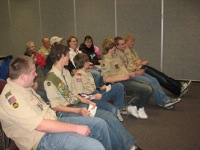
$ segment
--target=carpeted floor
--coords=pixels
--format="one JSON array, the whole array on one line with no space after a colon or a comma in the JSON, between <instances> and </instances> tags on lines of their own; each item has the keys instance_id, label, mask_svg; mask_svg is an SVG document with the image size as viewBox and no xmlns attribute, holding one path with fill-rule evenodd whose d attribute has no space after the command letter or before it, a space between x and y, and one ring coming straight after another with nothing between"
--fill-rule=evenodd
<instances>
[{"instance_id":1,"label":"carpeted floor","mask_svg":"<svg viewBox=\"0 0 200 150\"><path fill-rule=\"evenodd\" d=\"M190 86L186 94L182 97L182 101L176 105L174 110L165 110L157 106L151 99L149 105L145 109L147 114L149 118L147 120L137 119L131 116L123 115L124 119L123 123L126 128L136 139L139 146L144 150L200 150L200 82L193 82Z\"/></svg>"}]
</instances>

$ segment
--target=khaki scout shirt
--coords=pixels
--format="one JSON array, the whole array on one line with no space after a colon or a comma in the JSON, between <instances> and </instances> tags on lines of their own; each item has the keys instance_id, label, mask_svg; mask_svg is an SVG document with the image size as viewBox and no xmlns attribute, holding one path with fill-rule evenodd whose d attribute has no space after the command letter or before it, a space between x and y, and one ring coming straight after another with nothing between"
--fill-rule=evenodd
<instances>
[{"instance_id":1,"label":"khaki scout shirt","mask_svg":"<svg viewBox=\"0 0 200 150\"><path fill-rule=\"evenodd\" d=\"M7 83L0 97L0 117L2 126L4 131L9 138L13 139L20 150L28 150L32 149L35 145L39 143L40 140L45 133L44 132L40 132L35 130L38 125L40 124L43 119L47 119L56 120L56 116L55 112L51 109L49 107L41 98L32 88L24 88L21 86L13 82L9 79L7 79Z\"/></svg>"},{"instance_id":2,"label":"khaki scout shirt","mask_svg":"<svg viewBox=\"0 0 200 150\"><path fill-rule=\"evenodd\" d=\"M102 71L101 73L103 77L104 81L107 77L118 77L123 76L128 74L128 72L123 63L121 60L114 56L106 55L104 55L104 59L102 64L101 65L101 71Z\"/></svg>"},{"instance_id":3,"label":"khaki scout shirt","mask_svg":"<svg viewBox=\"0 0 200 150\"><path fill-rule=\"evenodd\" d=\"M123 52L117 49L116 52L115 56L119 59L121 59L122 62L124 62L124 64L127 70L130 71L134 71L135 70L134 63L134 59L136 58L134 58L132 53L130 49L126 48L128 49L123 50L125 51Z\"/></svg>"},{"instance_id":4,"label":"khaki scout shirt","mask_svg":"<svg viewBox=\"0 0 200 150\"><path fill-rule=\"evenodd\" d=\"M46 58L49 54L50 52L50 48L51 50L50 46L47 50L47 48L43 46L41 46L40 50L37 52L39 53Z\"/></svg>"},{"instance_id":5,"label":"khaki scout shirt","mask_svg":"<svg viewBox=\"0 0 200 150\"><path fill-rule=\"evenodd\" d=\"M131 57L133 58L133 62L134 62L139 59L140 59L137 53L134 49L126 48L129 49L131 53Z\"/></svg>"},{"instance_id":6,"label":"khaki scout shirt","mask_svg":"<svg viewBox=\"0 0 200 150\"><path fill-rule=\"evenodd\" d=\"M67 69L63 69L63 73L62 73L53 65L51 70L49 72L46 77L45 81L44 82L44 87L47 94L47 96L51 104L52 109L53 108L60 105L66 106L70 104L74 104L79 102L80 100L73 95L75 95L79 94L74 90L72 83L72 78L68 70ZM53 78L49 76L48 75L48 74L53 73ZM58 80L58 83L55 84L55 80L57 82Z\"/></svg>"},{"instance_id":7,"label":"khaki scout shirt","mask_svg":"<svg viewBox=\"0 0 200 150\"><path fill-rule=\"evenodd\" d=\"M90 94L96 90L96 87L93 76L92 75L90 72L86 72L80 69L79 69L73 77L73 83L75 88L78 93L81 93Z\"/></svg>"}]
</instances>

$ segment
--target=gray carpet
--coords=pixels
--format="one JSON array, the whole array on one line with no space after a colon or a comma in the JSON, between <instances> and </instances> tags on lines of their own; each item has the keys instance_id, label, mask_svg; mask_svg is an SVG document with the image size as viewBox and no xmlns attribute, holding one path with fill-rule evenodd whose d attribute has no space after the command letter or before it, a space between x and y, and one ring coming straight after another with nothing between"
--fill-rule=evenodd
<instances>
[{"instance_id":1,"label":"gray carpet","mask_svg":"<svg viewBox=\"0 0 200 150\"><path fill-rule=\"evenodd\" d=\"M147 120L137 119L131 116L123 115L124 119L123 123L126 128L136 139L138 144L142 149L147 150L200 150L200 82L195 82L190 85L189 89L186 94L182 97L182 101L176 105L174 110L165 110L159 107L154 103L152 99L150 101L148 105L145 109L147 114L149 118Z\"/></svg>"}]
</instances>

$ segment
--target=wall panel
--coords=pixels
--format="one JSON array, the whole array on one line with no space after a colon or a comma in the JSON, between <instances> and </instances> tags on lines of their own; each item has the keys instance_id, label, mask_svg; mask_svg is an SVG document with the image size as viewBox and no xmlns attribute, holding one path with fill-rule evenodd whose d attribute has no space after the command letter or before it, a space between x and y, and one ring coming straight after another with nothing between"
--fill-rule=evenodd
<instances>
[{"instance_id":1,"label":"wall panel","mask_svg":"<svg viewBox=\"0 0 200 150\"><path fill-rule=\"evenodd\" d=\"M149 60L151 65L155 67L156 68L160 69L161 57L161 24L161 1L159 0L125 0L127 1L121 0L117 0L117 27L118 35L121 36L125 34L134 34L135 36L135 49L138 53L141 58L144 59Z\"/></svg>"},{"instance_id":2,"label":"wall panel","mask_svg":"<svg viewBox=\"0 0 200 150\"><path fill-rule=\"evenodd\" d=\"M179 79L189 79L200 80L200 70L197 64L200 64L200 43L199 45L200 39L200 0L189 0L191 1L185 0L178 1L170 0L166 0L164 4L164 61L164 71L173 76Z\"/></svg>"},{"instance_id":3,"label":"wall panel","mask_svg":"<svg viewBox=\"0 0 200 150\"><path fill-rule=\"evenodd\" d=\"M8 1L4 1L2 0L0 3L0 21L1 19L0 28L0 46L1 44L0 52L0 56L4 56L7 55L12 54L13 51L12 46L12 42L10 26L9 11L8 6L9 8L8 3Z\"/></svg>"},{"instance_id":4,"label":"wall panel","mask_svg":"<svg viewBox=\"0 0 200 150\"><path fill-rule=\"evenodd\" d=\"M94 44L100 47L101 48L102 41L106 38L114 37L115 26L114 21L115 21L114 0L83 0L76 0L76 4L77 24L77 37L79 38L79 42L81 43L86 35L90 35L92 36L94 40Z\"/></svg>"},{"instance_id":5,"label":"wall panel","mask_svg":"<svg viewBox=\"0 0 200 150\"><path fill-rule=\"evenodd\" d=\"M27 41L30 40L32 40L36 42L40 39L41 35L40 34L39 15L38 1L36 0L29 1L23 0L10 0L11 20L11 26L13 45L13 51L14 55L17 54L23 54L25 50L25 46Z\"/></svg>"},{"instance_id":6,"label":"wall panel","mask_svg":"<svg viewBox=\"0 0 200 150\"><path fill-rule=\"evenodd\" d=\"M58 0L60 1L54 0L40 0L41 8L41 12L42 36L48 36L49 38L55 35L59 36L60 37L64 37L65 39L64 44L66 44L66 38L70 36L75 34L74 23L74 13L73 0Z\"/></svg>"}]
</instances>

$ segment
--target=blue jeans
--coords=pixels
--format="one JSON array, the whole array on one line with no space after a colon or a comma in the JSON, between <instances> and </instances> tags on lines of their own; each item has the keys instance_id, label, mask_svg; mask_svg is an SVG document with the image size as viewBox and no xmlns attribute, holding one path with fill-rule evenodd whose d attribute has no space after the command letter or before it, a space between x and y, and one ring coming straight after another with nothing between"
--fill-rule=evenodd
<instances>
[{"instance_id":1,"label":"blue jeans","mask_svg":"<svg viewBox=\"0 0 200 150\"><path fill-rule=\"evenodd\" d=\"M141 75L137 75L135 78L135 80L140 81L138 82L142 82L149 85L153 88L152 97L155 101L157 104L161 104L161 105L166 101L170 99L171 98L167 96L160 85L157 79L145 73L146 74Z\"/></svg>"},{"instance_id":2,"label":"blue jeans","mask_svg":"<svg viewBox=\"0 0 200 150\"><path fill-rule=\"evenodd\" d=\"M107 128L107 124L103 120L99 118L81 117L63 117L59 119L59 121L69 123L75 124L86 125L90 127L91 132L89 136L84 136L74 133L70 132L60 133L47 133L43 136L38 145L38 150L75 150L73 149L80 150L87 150L91 149L94 150L98 149L100 150L111 149L110 140L109 134ZM103 146L104 144L105 148Z\"/></svg>"},{"instance_id":3,"label":"blue jeans","mask_svg":"<svg viewBox=\"0 0 200 150\"><path fill-rule=\"evenodd\" d=\"M106 92L106 90L99 90L99 91L97 90L90 94L94 94L98 93L102 94L102 99L100 100L95 100L93 101L97 104L98 108L109 111L113 113L113 115L117 116L117 109L119 108L123 108L125 106L124 95L124 88L122 84L120 83L114 83L116 84L112 84L111 89L110 91ZM112 104L108 103L109 100L113 100L114 107Z\"/></svg>"},{"instance_id":4,"label":"blue jeans","mask_svg":"<svg viewBox=\"0 0 200 150\"><path fill-rule=\"evenodd\" d=\"M130 150L136 142L133 136L129 133L112 113L108 111L102 110L98 108L96 112L96 113L95 117L101 118L107 122L107 127L109 132L112 149L113 150ZM77 116L81 116L81 114L70 113L66 112L65 113L61 112L60 112L56 114L58 115L62 114L63 117ZM88 108L88 105L82 103L75 106L73 107L84 107Z\"/></svg>"},{"instance_id":5,"label":"blue jeans","mask_svg":"<svg viewBox=\"0 0 200 150\"><path fill-rule=\"evenodd\" d=\"M149 99L152 93L152 87L146 84L139 82L134 79L136 77L133 77L128 80L122 81L120 82L124 85L124 89L127 90L129 90L135 92L137 92L140 96L140 100L135 104L137 107L137 109L144 107L148 102Z\"/></svg>"},{"instance_id":6,"label":"blue jeans","mask_svg":"<svg viewBox=\"0 0 200 150\"><path fill-rule=\"evenodd\" d=\"M93 77L95 82L96 87L101 87L103 84L103 79L101 75L101 72L95 69L91 69L89 70Z\"/></svg>"}]
</instances>

